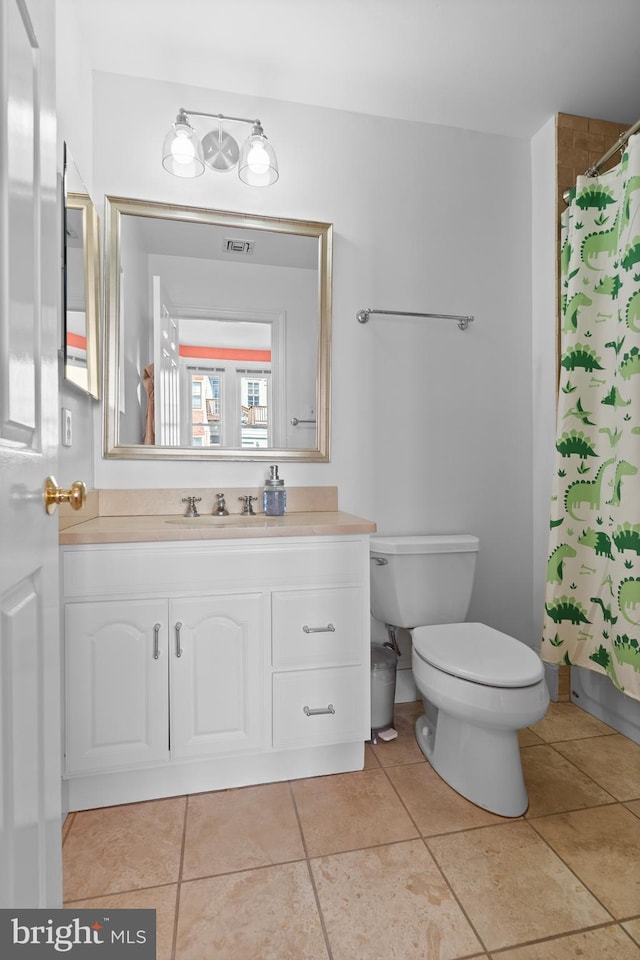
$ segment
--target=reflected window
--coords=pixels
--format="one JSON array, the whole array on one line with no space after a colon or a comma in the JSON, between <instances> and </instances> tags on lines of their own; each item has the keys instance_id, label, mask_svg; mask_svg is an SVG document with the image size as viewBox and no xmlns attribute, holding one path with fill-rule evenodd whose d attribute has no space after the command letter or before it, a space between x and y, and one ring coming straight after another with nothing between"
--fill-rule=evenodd
<instances>
[{"instance_id":1,"label":"reflected window","mask_svg":"<svg viewBox=\"0 0 640 960\"><path fill-rule=\"evenodd\" d=\"M189 442L191 446L219 446L221 442L221 417L222 373L215 374L207 370L190 368L188 372L191 385L192 402L191 409L191 422L189 428Z\"/></svg>"}]
</instances>

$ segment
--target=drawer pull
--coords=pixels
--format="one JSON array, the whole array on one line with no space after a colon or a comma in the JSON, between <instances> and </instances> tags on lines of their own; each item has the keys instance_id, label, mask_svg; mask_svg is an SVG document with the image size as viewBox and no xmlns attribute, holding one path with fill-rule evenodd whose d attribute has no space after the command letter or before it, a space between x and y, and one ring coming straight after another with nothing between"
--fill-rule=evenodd
<instances>
[{"instance_id":1,"label":"drawer pull","mask_svg":"<svg viewBox=\"0 0 640 960\"><path fill-rule=\"evenodd\" d=\"M319 715L330 714L335 714L335 710L334 705L330 704L325 708L311 708L308 706L303 706L303 711L307 717Z\"/></svg>"},{"instance_id":2,"label":"drawer pull","mask_svg":"<svg viewBox=\"0 0 640 960\"><path fill-rule=\"evenodd\" d=\"M325 626L315 627L311 627L305 624L302 628L305 633L307 634L325 632L335 632L335 627L331 622Z\"/></svg>"},{"instance_id":3,"label":"drawer pull","mask_svg":"<svg viewBox=\"0 0 640 960\"><path fill-rule=\"evenodd\" d=\"M182 650L180 637L180 633L182 626L182 622L178 621L175 625L176 643L176 657L182 657Z\"/></svg>"},{"instance_id":4,"label":"drawer pull","mask_svg":"<svg viewBox=\"0 0 640 960\"><path fill-rule=\"evenodd\" d=\"M159 641L159 632L161 628L161 623L156 623L153 628L154 632L154 648L153 657L156 661L160 656Z\"/></svg>"}]
</instances>

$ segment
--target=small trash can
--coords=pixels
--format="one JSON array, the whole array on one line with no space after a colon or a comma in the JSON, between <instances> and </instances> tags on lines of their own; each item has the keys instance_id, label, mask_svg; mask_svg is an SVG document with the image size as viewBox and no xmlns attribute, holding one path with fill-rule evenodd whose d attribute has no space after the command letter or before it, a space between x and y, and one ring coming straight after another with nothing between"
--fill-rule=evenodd
<instances>
[{"instance_id":1,"label":"small trash can","mask_svg":"<svg viewBox=\"0 0 640 960\"><path fill-rule=\"evenodd\" d=\"M380 644L371 644L371 742L377 742L376 732L393 726L393 721L396 681L396 675L398 658L394 650Z\"/></svg>"}]
</instances>

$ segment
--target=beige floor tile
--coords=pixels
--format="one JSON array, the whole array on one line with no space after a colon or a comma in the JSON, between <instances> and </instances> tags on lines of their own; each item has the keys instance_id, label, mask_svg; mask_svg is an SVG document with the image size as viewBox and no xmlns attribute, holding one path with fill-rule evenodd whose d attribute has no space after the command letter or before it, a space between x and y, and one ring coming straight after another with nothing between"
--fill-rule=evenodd
<instances>
[{"instance_id":1,"label":"beige floor tile","mask_svg":"<svg viewBox=\"0 0 640 960\"><path fill-rule=\"evenodd\" d=\"M616 919L640 914L640 820L621 804L616 804L547 817L531 821L532 825Z\"/></svg>"},{"instance_id":2,"label":"beige floor tile","mask_svg":"<svg viewBox=\"0 0 640 960\"><path fill-rule=\"evenodd\" d=\"M467 915L475 927L487 950L493 950L544 937L556 936L587 926L605 922L612 918L537 834L526 821L517 821L430 839L426 841Z\"/></svg>"},{"instance_id":3,"label":"beige floor tile","mask_svg":"<svg viewBox=\"0 0 640 960\"><path fill-rule=\"evenodd\" d=\"M371 770L296 781L292 785L308 855L313 857L418 837L418 833L388 780L384 770Z\"/></svg>"},{"instance_id":4,"label":"beige floor tile","mask_svg":"<svg viewBox=\"0 0 640 960\"><path fill-rule=\"evenodd\" d=\"M418 700L398 703L394 704L394 715L396 721L400 717L406 720L413 726L415 722L424 712L424 704L422 699Z\"/></svg>"},{"instance_id":5,"label":"beige floor tile","mask_svg":"<svg viewBox=\"0 0 640 960\"><path fill-rule=\"evenodd\" d=\"M174 798L86 811L76 813L63 850L64 900L85 899L122 891L176 882L179 877L186 797Z\"/></svg>"},{"instance_id":6,"label":"beige floor tile","mask_svg":"<svg viewBox=\"0 0 640 960\"><path fill-rule=\"evenodd\" d=\"M616 733L613 729L570 702L550 702L546 716L541 720L529 728L545 742L555 742Z\"/></svg>"},{"instance_id":7,"label":"beige floor tile","mask_svg":"<svg viewBox=\"0 0 640 960\"><path fill-rule=\"evenodd\" d=\"M625 922L622 925L623 927L634 940L640 945L640 918Z\"/></svg>"},{"instance_id":8,"label":"beige floor tile","mask_svg":"<svg viewBox=\"0 0 640 960\"><path fill-rule=\"evenodd\" d=\"M614 798L565 758L558 753L554 747L545 745L521 748L521 755L526 786L529 798L529 807L525 815L529 818L603 804L612 803Z\"/></svg>"},{"instance_id":9,"label":"beige floor tile","mask_svg":"<svg viewBox=\"0 0 640 960\"><path fill-rule=\"evenodd\" d=\"M301 859L306 857L289 785L283 782L195 795L188 797L182 879L192 879Z\"/></svg>"},{"instance_id":10,"label":"beige floor tile","mask_svg":"<svg viewBox=\"0 0 640 960\"><path fill-rule=\"evenodd\" d=\"M379 768L380 764L374 752L372 744L366 743L365 748L364 769Z\"/></svg>"},{"instance_id":11,"label":"beige floor tile","mask_svg":"<svg viewBox=\"0 0 640 960\"><path fill-rule=\"evenodd\" d=\"M62 843L64 844L68 835L74 819L76 813L72 812L65 817L62 826Z\"/></svg>"},{"instance_id":12,"label":"beige floor tile","mask_svg":"<svg viewBox=\"0 0 640 960\"><path fill-rule=\"evenodd\" d=\"M632 801L625 803L626 807L637 816L640 817L640 800L636 801Z\"/></svg>"},{"instance_id":13,"label":"beige floor tile","mask_svg":"<svg viewBox=\"0 0 640 960\"><path fill-rule=\"evenodd\" d=\"M178 885L171 885L134 891L86 900L73 901L73 907L79 909L98 909L105 911L116 909L156 909L156 960L172 960L176 913L176 902Z\"/></svg>"},{"instance_id":14,"label":"beige floor tile","mask_svg":"<svg viewBox=\"0 0 640 960\"><path fill-rule=\"evenodd\" d=\"M496 955L496 960L640 960L640 948L634 944L619 926L610 926L518 948Z\"/></svg>"},{"instance_id":15,"label":"beige floor tile","mask_svg":"<svg viewBox=\"0 0 640 960\"><path fill-rule=\"evenodd\" d=\"M295 960L327 960L327 953L307 863L300 862L273 866L224 876L191 881L181 884L176 947L176 960Z\"/></svg>"},{"instance_id":16,"label":"beige floor tile","mask_svg":"<svg viewBox=\"0 0 640 960\"><path fill-rule=\"evenodd\" d=\"M489 812L468 801L451 788L433 769L428 763L420 763L388 768L387 773L417 826L422 836L431 836L486 825L505 822L503 818Z\"/></svg>"},{"instance_id":17,"label":"beige floor tile","mask_svg":"<svg viewBox=\"0 0 640 960\"><path fill-rule=\"evenodd\" d=\"M616 799L621 801L640 799L640 746L620 734L610 736L559 743L555 746L559 752L583 771Z\"/></svg>"},{"instance_id":18,"label":"beige floor tile","mask_svg":"<svg viewBox=\"0 0 640 960\"><path fill-rule=\"evenodd\" d=\"M529 728L525 728L518 731L518 736L519 746L522 747L543 743L542 739Z\"/></svg>"},{"instance_id":19,"label":"beige floor tile","mask_svg":"<svg viewBox=\"0 0 640 960\"><path fill-rule=\"evenodd\" d=\"M398 733L397 739L387 742L381 741L371 747L381 766L385 767L395 765L407 763L427 762L415 739L415 721L423 712L423 706L422 701L403 704L397 704L394 713L394 727Z\"/></svg>"},{"instance_id":20,"label":"beige floor tile","mask_svg":"<svg viewBox=\"0 0 640 960\"><path fill-rule=\"evenodd\" d=\"M311 864L331 950L334 960L425 960L448 960L478 952L482 947L422 841L416 840L315 859Z\"/></svg>"}]
</instances>

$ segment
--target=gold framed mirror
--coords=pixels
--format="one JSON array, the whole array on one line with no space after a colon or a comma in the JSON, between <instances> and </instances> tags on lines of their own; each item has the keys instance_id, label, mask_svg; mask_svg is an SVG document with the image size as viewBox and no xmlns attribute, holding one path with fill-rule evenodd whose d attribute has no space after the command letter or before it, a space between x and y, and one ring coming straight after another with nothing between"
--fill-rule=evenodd
<instances>
[{"instance_id":1,"label":"gold framed mirror","mask_svg":"<svg viewBox=\"0 0 640 960\"><path fill-rule=\"evenodd\" d=\"M64 195L63 328L64 375L66 380L96 399L100 398L100 348L100 254L98 214L65 142L64 154L63 191Z\"/></svg>"},{"instance_id":2,"label":"gold framed mirror","mask_svg":"<svg viewBox=\"0 0 640 960\"><path fill-rule=\"evenodd\" d=\"M332 263L332 224L319 222L267 217L113 197L105 197L105 304L106 326L104 455L109 458L328 461L330 436L330 366Z\"/></svg>"}]
</instances>

